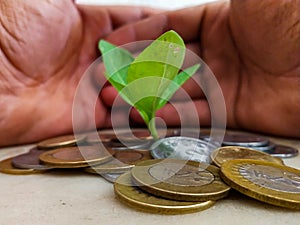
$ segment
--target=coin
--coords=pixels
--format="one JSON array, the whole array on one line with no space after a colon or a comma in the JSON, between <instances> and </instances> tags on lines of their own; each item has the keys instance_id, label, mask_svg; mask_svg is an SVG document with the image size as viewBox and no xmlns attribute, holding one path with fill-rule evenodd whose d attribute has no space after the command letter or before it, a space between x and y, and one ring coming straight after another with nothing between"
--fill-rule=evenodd
<instances>
[{"instance_id":1,"label":"coin","mask_svg":"<svg viewBox=\"0 0 300 225\"><path fill-rule=\"evenodd\" d=\"M40 155L46 151L43 151L39 150L36 148L32 148L28 153L22 154L12 158L12 165L17 168L26 169L45 170L50 170L51 168L51 167L41 164L39 158Z\"/></svg>"},{"instance_id":2,"label":"coin","mask_svg":"<svg viewBox=\"0 0 300 225\"><path fill-rule=\"evenodd\" d=\"M100 175L106 180L112 183L114 183L120 175L124 174L122 173L101 173Z\"/></svg>"},{"instance_id":3,"label":"coin","mask_svg":"<svg viewBox=\"0 0 300 225\"><path fill-rule=\"evenodd\" d=\"M115 130L114 132L110 131L104 131L90 132L86 134L87 138L86 137L87 142L92 143L104 142L105 143L112 142L121 143L125 143L130 144L131 142L139 144L143 141L149 140L153 140L153 138L149 130L143 129L137 129L135 130L123 131L119 131ZM159 137L171 136L173 135L173 131L167 131L159 130L158 133Z\"/></svg>"},{"instance_id":4,"label":"coin","mask_svg":"<svg viewBox=\"0 0 300 225\"><path fill-rule=\"evenodd\" d=\"M179 159L190 160L207 163L211 163L210 155L213 150L217 148L217 147L203 140L198 139L194 138L175 136L177 137L171 137L160 139L152 144L150 148L152 156L157 159L172 158Z\"/></svg>"},{"instance_id":5,"label":"coin","mask_svg":"<svg viewBox=\"0 0 300 225\"><path fill-rule=\"evenodd\" d=\"M59 148L63 147L74 146L78 143L85 141L86 136L84 135L76 135L76 137L73 135L63 135L65 136L61 136L47 139L38 143L37 146L38 149L48 149Z\"/></svg>"},{"instance_id":6,"label":"coin","mask_svg":"<svg viewBox=\"0 0 300 225\"><path fill-rule=\"evenodd\" d=\"M96 146L83 146L79 147L69 147L51 150L47 151L40 155L40 160L45 164L55 168L74 168L87 167L91 164L98 164L103 163L111 159L112 155L104 148L100 148Z\"/></svg>"},{"instance_id":7,"label":"coin","mask_svg":"<svg viewBox=\"0 0 300 225\"><path fill-rule=\"evenodd\" d=\"M94 132L90 132L85 134L86 136L86 141L89 143L97 143L101 142L106 143L110 142L115 139L116 139L116 135L113 133L106 132L100 131L96 131Z\"/></svg>"},{"instance_id":8,"label":"coin","mask_svg":"<svg viewBox=\"0 0 300 225\"><path fill-rule=\"evenodd\" d=\"M268 139L260 136L247 134L225 134L222 145L223 144L225 146L238 146L247 147L264 146L268 145L269 141Z\"/></svg>"},{"instance_id":9,"label":"coin","mask_svg":"<svg viewBox=\"0 0 300 225\"><path fill-rule=\"evenodd\" d=\"M275 148L270 150L266 151L265 152L271 155L281 158L287 158L294 157L298 155L298 151L297 149L290 146L280 145L276 145Z\"/></svg>"},{"instance_id":10,"label":"coin","mask_svg":"<svg viewBox=\"0 0 300 225\"><path fill-rule=\"evenodd\" d=\"M233 188L246 195L266 203L278 206L294 209L300 209L300 170L282 165L264 161L245 159L234 159L224 163L221 168L221 176L225 182Z\"/></svg>"},{"instance_id":11,"label":"coin","mask_svg":"<svg viewBox=\"0 0 300 225\"><path fill-rule=\"evenodd\" d=\"M131 171L133 180L141 189L154 195L163 197L168 199L172 199L186 201L199 201L216 200L227 196L230 187L223 183L219 176L219 168L206 164L193 161L189 161L172 159L158 159L154 160L148 160L138 163Z\"/></svg>"},{"instance_id":12,"label":"coin","mask_svg":"<svg viewBox=\"0 0 300 225\"><path fill-rule=\"evenodd\" d=\"M123 173L131 169L137 163L144 160L150 159L152 158L150 152L147 150L129 150L127 151L116 151L113 155L113 159L105 163L99 165L95 165L91 167L85 168L86 173L87 172L96 173Z\"/></svg>"},{"instance_id":13,"label":"coin","mask_svg":"<svg viewBox=\"0 0 300 225\"><path fill-rule=\"evenodd\" d=\"M206 209L214 205L215 201L194 202L170 200L153 196L147 193L142 191L138 188L132 183L130 173L125 173L118 178L114 184L114 191L119 200L125 204L130 206L138 210L141 210L146 212L164 214L178 214L191 213L201 211Z\"/></svg>"},{"instance_id":14,"label":"coin","mask_svg":"<svg viewBox=\"0 0 300 225\"><path fill-rule=\"evenodd\" d=\"M248 147L250 148L261 151L266 152L270 151L274 149L275 149L276 145L274 143L270 142L269 141L268 145L262 146L258 146Z\"/></svg>"},{"instance_id":15,"label":"coin","mask_svg":"<svg viewBox=\"0 0 300 225\"><path fill-rule=\"evenodd\" d=\"M252 159L268 161L276 163L283 165L284 164L282 160L280 158L274 157L266 153L259 151L254 150L249 148L236 146L226 146L215 150L211 155L211 160L212 158L213 163L219 167L225 162L229 160L236 159Z\"/></svg>"},{"instance_id":16,"label":"coin","mask_svg":"<svg viewBox=\"0 0 300 225\"><path fill-rule=\"evenodd\" d=\"M9 159L2 160L0 163L0 172L9 174L20 175L26 175L40 173L44 172L44 170L28 169L23 169L15 168L12 164L12 159L14 158L7 158Z\"/></svg>"},{"instance_id":17,"label":"coin","mask_svg":"<svg viewBox=\"0 0 300 225\"><path fill-rule=\"evenodd\" d=\"M106 146L109 148L116 150L121 150L138 149L146 149L151 145L152 141L150 140L143 140L133 141L125 142L121 140L114 140L108 143L105 143L105 147Z\"/></svg>"}]
</instances>

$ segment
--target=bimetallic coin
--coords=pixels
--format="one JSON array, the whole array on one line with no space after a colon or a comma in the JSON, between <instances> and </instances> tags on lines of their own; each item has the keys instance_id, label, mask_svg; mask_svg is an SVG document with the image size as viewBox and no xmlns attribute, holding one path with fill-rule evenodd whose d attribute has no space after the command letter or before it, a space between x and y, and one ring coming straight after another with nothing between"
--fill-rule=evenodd
<instances>
[{"instance_id":1,"label":"bimetallic coin","mask_svg":"<svg viewBox=\"0 0 300 225\"><path fill-rule=\"evenodd\" d=\"M87 167L90 165L103 163L111 159L112 155L104 148L100 148L95 146L82 146L80 147L73 147L63 148L47 151L40 155L41 162L52 167L57 168L74 168Z\"/></svg>"},{"instance_id":2,"label":"bimetallic coin","mask_svg":"<svg viewBox=\"0 0 300 225\"><path fill-rule=\"evenodd\" d=\"M27 169L23 169L15 168L12 164L12 158L7 158L9 159L2 160L0 163L0 172L9 174L20 175L26 175L40 173L44 172L45 170Z\"/></svg>"},{"instance_id":3,"label":"bimetallic coin","mask_svg":"<svg viewBox=\"0 0 300 225\"><path fill-rule=\"evenodd\" d=\"M266 151L265 152L271 155L281 158L287 158L294 157L298 155L298 151L297 149L290 146L280 145L275 145L277 146L273 149Z\"/></svg>"},{"instance_id":4,"label":"bimetallic coin","mask_svg":"<svg viewBox=\"0 0 300 225\"><path fill-rule=\"evenodd\" d=\"M225 134L223 141L223 146L238 146L247 147L264 146L268 145L269 141L268 139L260 136L247 134Z\"/></svg>"},{"instance_id":5,"label":"bimetallic coin","mask_svg":"<svg viewBox=\"0 0 300 225\"><path fill-rule=\"evenodd\" d=\"M59 148L63 147L76 146L77 143L81 143L85 141L86 136L84 135L77 135L76 137L73 135L63 135L65 136L61 136L47 139L38 143L37 146L38 149L48 149Z\"/></svg>"},{"instance_id":6,"label":"bimetallic coin","mask_svg":"<svg viewBox=\"0 0 300 225\"><path fill-rule=\"evenodd\" d=\"M219 167L224 163L229 160L236 159L251 159L267 161L277 163L282 165L284 164L282 160L280 158L274 157L266 153L248 148L244 147L232 146L226 146L215 150L211 155L211 160L212 158L213 163Z\"/></svg>"},{"instance_id":7,"label":"bimetallic coin","mask_svg":"<svg viewBox=\"0 0 300 225\"><path fill-rule=\"evenodd\" d=\"M177 137L170 137L161 139L153 143L150 148L152 156L157 159L171 158L187 160L191 160L200 162L209 163L211 162L210 156L211 152L217 148L217 147L203 140L198 139L194 138L175 136Z\"/></svg>"},{"instance_id":8,"label":"bimetallic coin","mask_svg":"<svg viewBox=\"0 0 300 225\"><path fill-rule=\"evenodd\" d=\"M221 176L225 182L233 188L246 195L266 203L287 208L296 209L300 210L300 170L282 165L264 161L239 159L234 159L224 163L221 168Z\"/></svg>"},{"instance_id":9,"label":"bimetallic coin","mask_svg":"<svg viewBox=\"0 0 300 225\"><path fill-rule=\"evenodd\" d=\"M113 155L113 159L105 163L99 165L95 165L91 167L85 168L86 173L87 172L96 173L123 173L131 169L137 163L144 160L152 159L152 157L149 151L147 150L128 150L126 151L116 151Z\"/></svg>"},{"instance_id":10,"label":"bimetallic coin","mask_svg":"<svg viewBox=\"0 0 300 225\"><path fill-rule=\"evenodd\" d=\"M125 204L138 210L141 210L146 212L162 214L180 214L191 213L201 211L209 208L214 205L215 201L194 202L170 200L153 196L141 190L135 186L132 182L130 173L125 173L116 180L114 184L114 188L115 194L119 200Z\"/></svg>"},{"instance_id":11,"label":"bimetallic coin","mask_svg":"<svg viewBox=\"0 0 300 225\"><path fill-rule=\"evenodd\" d=\"M193 161L189 161L172 159L157 159L155 160L148 160L138 163L131 171L133 180L135 184L145 191L157 196L163 197L168 199L172 199L186 201L203 201L220 199L227 196L230 187L223 183L219 176L219 168L206 164Z\"/></svg>"},{"instance_id":12,"label":"bimetallic coin","mask_svg":"<svg viewBox=\"0 0 300 225\"><path fill-rule=\"evenodd\" d=\"M12 165L17 168L26 169L44 170L48 170L52 169L51 167L41 164L39 158L40 155L46 151L39 150L36 148L32 148L28 153L22 154L12 158Z\"/></svg>"}]
</instances>

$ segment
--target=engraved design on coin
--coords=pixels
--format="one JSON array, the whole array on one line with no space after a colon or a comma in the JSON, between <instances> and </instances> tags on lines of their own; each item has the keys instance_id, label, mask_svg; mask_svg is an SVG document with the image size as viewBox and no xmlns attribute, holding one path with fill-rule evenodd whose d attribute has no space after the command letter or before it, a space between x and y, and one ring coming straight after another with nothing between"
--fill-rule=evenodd
<instances>
[{"instance_id":1,"label":"engraved design on coin","mask_svg":"<svg viewBox=\"0 0 300 225\"><path fill-rule=\"evenodd\" d=\"M201 162L210 163L210 154L216 147L209 143L205 141L199 139L184 137L170 137L168 138L160 139L151 146L151 152L154 158L159 158L157 159L166 158L174 158L178 159L191 160Z\"/></svg>"},{"instance_id":2,"label":"engraved design on coin","mask_svg":"<svg viewBox=\"0 0 300 225\"><path fill-rule=\"evenodd\" d=\"M300 194L300 176L291 172L283 171L279 169L267 166L262 165L244 164L246 165L241 165L239 169L240 174L246 179L260 186L271 189L277 191L293 193Z\"/></svg>"},{"instance_id":3,"label":"engraved design on coin","mask_svg":"<svg viewBox=\"0 0 300 225\"><path fill-rule=\"evenodd\" d=\"M181 186L203 186L212 183L214 180L214 175L208 171L201 168L195 167L189 165L185 165L174 163L163 163L155 165L151 166L148 171L150 175L154 178L158 180L166 183L173 184Z\"/></svg>"}]
</instances>

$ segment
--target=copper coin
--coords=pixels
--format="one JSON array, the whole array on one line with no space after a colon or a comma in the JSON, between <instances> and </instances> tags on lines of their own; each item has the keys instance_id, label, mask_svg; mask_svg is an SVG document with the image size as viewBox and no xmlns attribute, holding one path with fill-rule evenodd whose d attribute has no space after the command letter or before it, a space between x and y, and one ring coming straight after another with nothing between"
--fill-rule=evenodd
<instances>
[{"instance_id":1,"label":"copper coin","mask_svg":"<svg viewBox=\"0 0 300 225\"><path fill-rule=\"evenodd\" d=\"M13 158L12 159L12 165L17 168L24 169L46 170L52 169L51 168L45 165L41 164L39 157L41 154L45 152L45 151L38 150L37 148L33 148L27 153L19 155Z\"/></svg>"},{"instance_id":2,"label":"copper coin","mask_svg":"<svg viewBox=\"0 0 300 225\"><path fill-rule=\"evenodd\" d=\"M106 173L123 173L131 169L137 163L144 160L152 159L152 157L149 151L145 150L129 150L125 151L116 151L113 155L113 160L107 162L99 165L95 165L91 167L86 168L85 171L91 173L101 173L99 174Z\"/></svg>"},{"instance_id":3,"label":"copper coin","mask_svg":"<svg viewBox=\"0 0 300 225\"><path fill-rule=\"evenodd\" d=\"M40 173L45 171L43 170L27 169L23 169L15 168L12 164L12 158L7 158L9 159L2 160L0 163L0 172L9 174L20 175L26 175Z\"/></svg>"}]
</instances>

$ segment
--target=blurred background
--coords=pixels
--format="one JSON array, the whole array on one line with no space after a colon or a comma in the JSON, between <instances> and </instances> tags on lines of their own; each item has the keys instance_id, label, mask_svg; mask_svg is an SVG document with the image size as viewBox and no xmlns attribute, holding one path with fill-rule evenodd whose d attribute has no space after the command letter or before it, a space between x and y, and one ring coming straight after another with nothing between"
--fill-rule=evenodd
<instances>
[{"instance_id":1,"label":"blurred background","mask_svg":"<svg viewBox=\"0 0 300 225\"><path fill-rule=\"evenodd\" d=\"M181 8L191 6L202 4L204 3L216 1L217 0L78 0L75 2L82 4L87 4L108 5L116 4L121 5L140 5L168 9L172 10Z\"/></svg>"}]
</instances>

